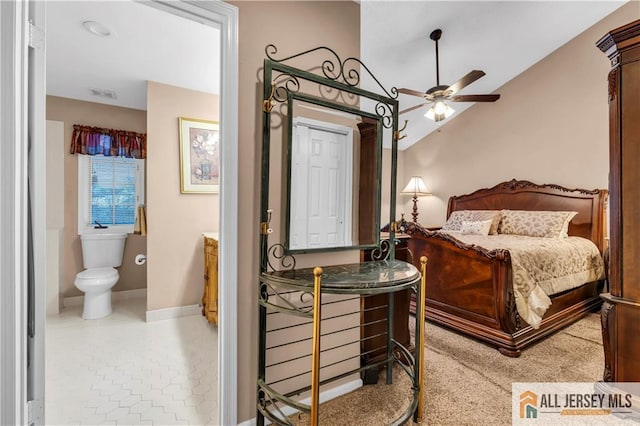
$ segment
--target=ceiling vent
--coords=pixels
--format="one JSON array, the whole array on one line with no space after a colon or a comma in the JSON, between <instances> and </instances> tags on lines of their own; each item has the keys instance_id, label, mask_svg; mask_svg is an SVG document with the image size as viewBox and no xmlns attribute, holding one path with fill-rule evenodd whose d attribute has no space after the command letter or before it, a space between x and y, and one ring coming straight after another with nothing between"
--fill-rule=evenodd
<instances>
[{"instance_id":1,"label":"ceiling vent","mask_svg":"<svg viewBox=\"0 0 640 426\"><path fill-rule=\"evenodd\" d=\"M116 93L115 91L111 90L103 89L91 88L89 89L92 94L92 95L104 98L113 99L115 100L117 98Z\"/></svg>"}]
</instances>

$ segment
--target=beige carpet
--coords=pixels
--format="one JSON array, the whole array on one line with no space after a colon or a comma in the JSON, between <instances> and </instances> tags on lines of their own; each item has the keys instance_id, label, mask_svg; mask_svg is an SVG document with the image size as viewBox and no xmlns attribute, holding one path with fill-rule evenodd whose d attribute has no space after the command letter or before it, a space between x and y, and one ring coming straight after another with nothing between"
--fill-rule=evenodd
<instances>
[{"instance_id":1,"label":"beige carpet","mask_svg":"<svg viewBox=\"0 0 640 426\"><path fill-rule=\"evenodd\" d=\"M496 349L430 323L426 324L426 385L423 424L434 425L511 425L511 382L593 382L601 379L604 362L599 313L591 315L524 350L520 358L511 358L501 355ZM387 424L407 408L409 401L408 377L398 369L394 374L394 384L390 386L384 384L385 374L381 374L379 384L363 387L349 394L320 405L320 423L326 425L366 425L370 426ZM308 424L307 416L296 416L296 424Z\"/></svg>"}]
</instances>

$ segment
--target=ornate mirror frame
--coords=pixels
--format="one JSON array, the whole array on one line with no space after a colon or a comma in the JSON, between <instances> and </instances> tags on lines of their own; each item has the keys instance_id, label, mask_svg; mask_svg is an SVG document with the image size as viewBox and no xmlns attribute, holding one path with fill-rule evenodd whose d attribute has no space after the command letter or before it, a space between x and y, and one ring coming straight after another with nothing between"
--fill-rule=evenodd
<instances>
[{"instance_id":1,"label":"ornate mirror frame","mask_svg":"<svg viewBox=\"0 0 640 426\"><path fill-rule=\"evenodd\" d=\"M395 203L397 191L397 145L399 138L397 89L393 86L388 92L360 59L349 57L343 61L336 52L325 46L318 47L276 60L277 48L270 44L265 49L266 56L263 69L264 87L262 106L263 120L260 221L261 270L276 269L271 263L271 259L279 260L284 269L295 268L295 260L292 255L296 253L327 252L368 248L380 254L380 258L395 259L394 244L389 244L395 237ZM376 125L376 194L375 205L376 211L374 223L376 230L372 243L347 246L294 250L289 250L289 240L291 173L292 109L294 99L341 112L364 117ZM286 123L282 120L279 125L289 127L283 135L287 152L282 156L287 162L282 175L286 197L284 219L285 244L278 243L268 246L268 236L272 232L270 225L272 213L269 204L270 159L272 155L272 112L286 111L288 117ZM389 213L390 232L389 240L380 240L382 173L382 154L383 144L391 146L391 167L389 193L390 206ZM287 64L310 54L324 58L319 66L308 71ZM361 89L361 71L366 72L367 78L372 79L380 88L380 93ZM318 93L310 94L307 87L312 87Z\"/></svg>"},{"instance_id":2,"label":"ornate mirror frame","mask_svg":"<svg viewBox=\"0 0 640 426\"><path fill-rule=\"evenodd\" d=\"M324 99L289 91L287 100L288 118L286 171L285 177L286 181L286 195L284 233L285 247L286 252L293 254L371 248L379 246L380 242L380 222L381 208L382 170L383 125L382 118L374 114L341 104L328 101ZM358 243L348 245L317 248L292 249L291 242L292 181L293 146L294 138L293 131L295 126L294 121L294 100L323 107L368 119L374 125L376 133L375 152L375 173L373 177L374 187L374 202L375 210L373 219L370 224L372 241L370 243L362 242L362 234L358 233Z\"/></svg>"}]
</instances>

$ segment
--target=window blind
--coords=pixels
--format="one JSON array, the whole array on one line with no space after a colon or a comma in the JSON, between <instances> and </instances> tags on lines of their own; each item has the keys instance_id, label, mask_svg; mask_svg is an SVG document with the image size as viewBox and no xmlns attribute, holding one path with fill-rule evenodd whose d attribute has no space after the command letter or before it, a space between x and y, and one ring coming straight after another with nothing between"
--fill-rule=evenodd
<instances>
[{"instance_id":1,"label":"window blind","mask_svg":"<svg viewBox=\"0 0 640 426\"><path fill-rule=\"evenodd\" d=\"M90 223L99 223L104 225L134 224L137 204L136 189L136 170L137 166L135 159L122 157L91 156L89 164L90 194L89 201Z\"/></svg>"}]
</instances>

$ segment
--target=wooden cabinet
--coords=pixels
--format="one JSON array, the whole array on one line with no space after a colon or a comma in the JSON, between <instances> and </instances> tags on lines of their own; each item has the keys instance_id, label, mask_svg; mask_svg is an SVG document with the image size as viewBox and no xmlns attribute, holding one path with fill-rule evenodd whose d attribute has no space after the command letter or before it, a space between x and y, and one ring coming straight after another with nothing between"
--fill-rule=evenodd
<instances>
[{"instance_id":1,"label":"wooden cabinet","mask_svg":"<svg viewBox=\"0 0 640 426\"><path fill-rule=\"evenodd\" d=\"M640 20L610 31L596 45L610 58L612 67L608 77L608 85L610 140L610 171L609 180L610 202L610 229L608 277L610 293L603 294L602 320L605 355L604 380L608 382L640 382L640 338L640 269L637 264L640 253L640 192L637 187L640 180L640 97Z\"/></svg>"},{"instance_id":2,"label":"wooden cabinet","mask_svg":"<svg viewBox=\"0 0 640 426\"><path fill-rule=\"evenodd\" d=\"M218 325L218 241L217 233L208 233L204 235L204 292L202 300L202 313L208 321L214 324Z\"/></svg>"},{"instance_id":3,"label":"wooden cabinet","mask_svg":"<svg viewBox=\"0 0 640 426\"><path fill-rule=\"evenodd\" d=\"M376 235L379 231L378 226L374 221L374 216L370 213L376 211L376 202L378 195L379 188L371 178L371 176L375 176L379 165L377 137L379 130L377 127L377 121L363 116L362 122L358 123L358 127L360 134L359 165L358 180L358 233L359 243L363 245L373 243L375 239Z\"/></svg>"}]
</instances>

